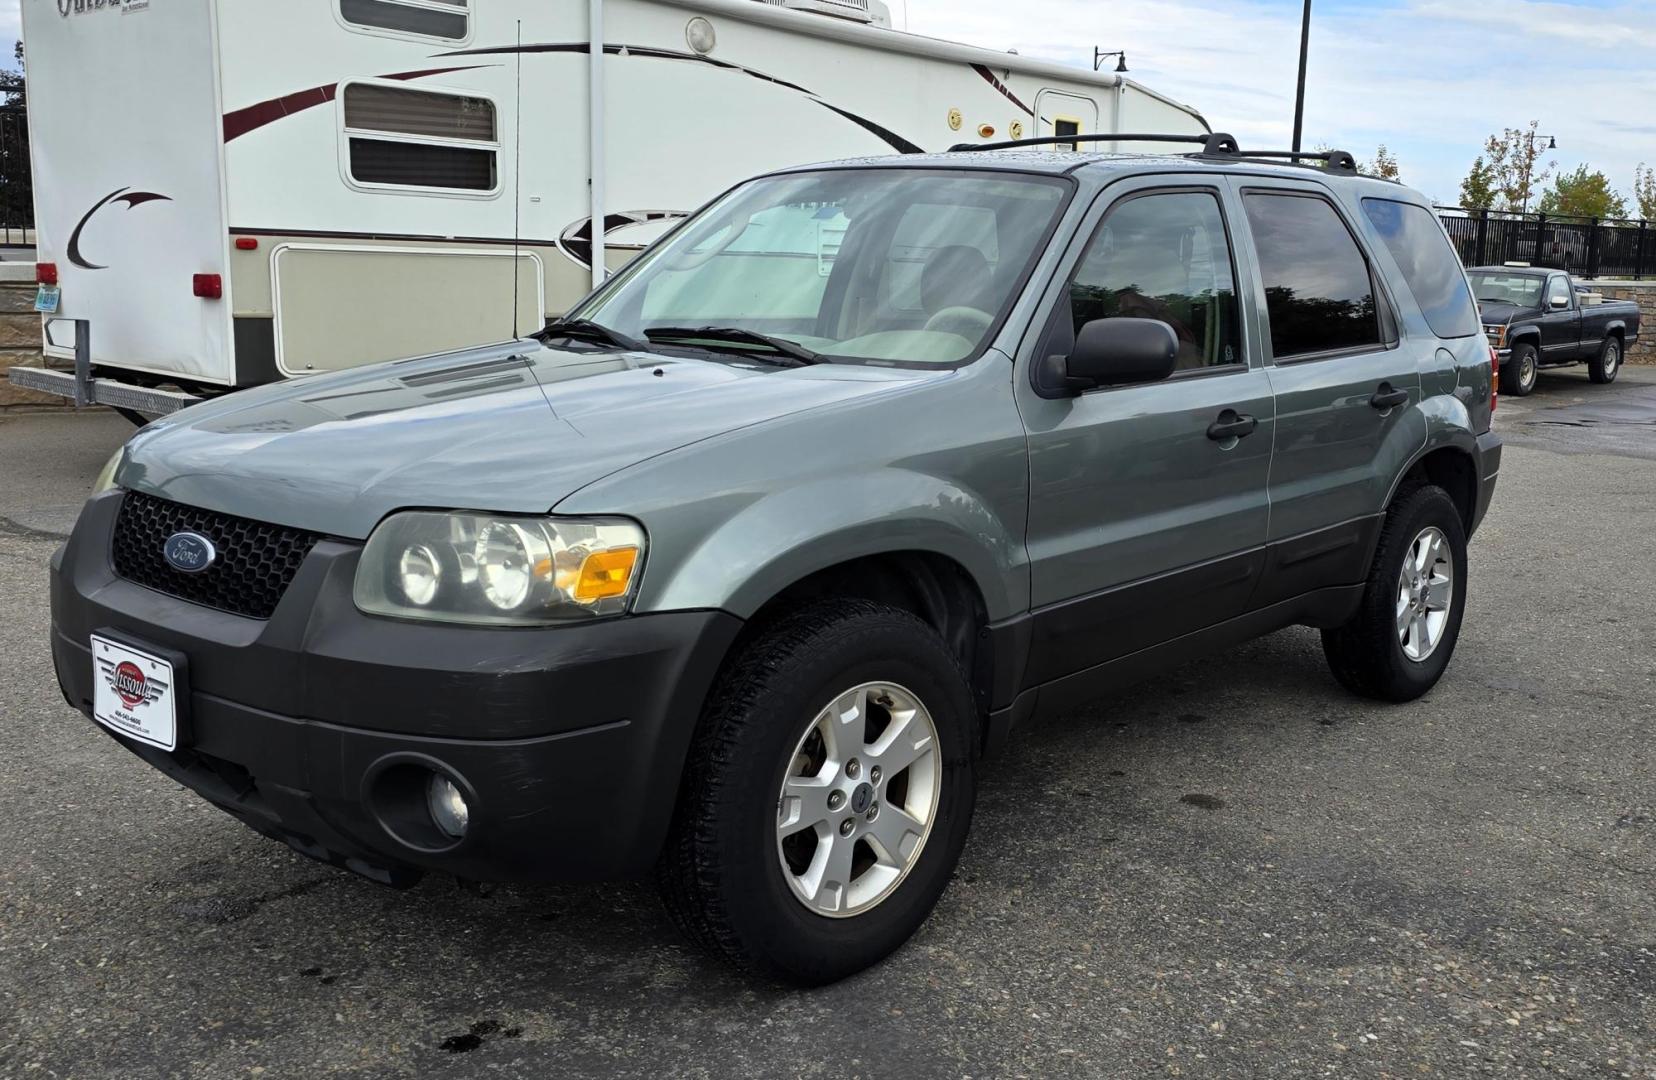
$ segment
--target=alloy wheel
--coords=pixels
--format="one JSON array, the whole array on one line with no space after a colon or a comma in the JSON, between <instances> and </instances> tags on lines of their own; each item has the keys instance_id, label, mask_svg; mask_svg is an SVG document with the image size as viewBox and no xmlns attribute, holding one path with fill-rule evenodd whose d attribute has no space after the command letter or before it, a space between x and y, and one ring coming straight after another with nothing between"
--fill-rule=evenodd
<instances>
[{"instance_id":1,"label":"alloy wheel","mask_svg":"<svg viewBox=\"0 0 1656 1080\"><path fill-rule=\"evenodd\" d=\"M917 863L938 815L942 773L937 727L928 709L913 693L893 683L872 682L842 692L811 721L799 741L780 789L776 833L780 869L797 899L816 915L838 918L863 914L890 896Z\"/></svg>"},{"instance_id":2,"label":"alloy wheel","mask_svg":"<svg viewBox=\"0 0 1656 1080\"><path fill-rule=\"evenodd\" d=\"M1454 561L1447 539L1442 531L1433 526L1422 531L1408 548L1399 577L1396 611L1396 627L1400 644L1406 657L1411 661L1422 662L1429 658L1442 642L1449 622L1454 593Z\"/></svg>"}]
</instances>

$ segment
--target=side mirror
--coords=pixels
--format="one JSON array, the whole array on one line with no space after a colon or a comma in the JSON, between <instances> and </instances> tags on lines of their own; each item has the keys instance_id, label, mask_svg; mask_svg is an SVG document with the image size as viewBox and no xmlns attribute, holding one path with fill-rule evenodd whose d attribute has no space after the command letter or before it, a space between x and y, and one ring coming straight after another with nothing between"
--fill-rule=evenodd
<instances>
[{"instance_id":1,"label":"side mirror","mask_svg":"<svg viewBox=\"0 0 1656 1080\"><path fill-rule=\"evenodd\" d=\"M1550 306L1556 310L1561 310L1569 307L1569 301L1567 296L1555 296L1550 297Z\"/></svg>"},{"instance_id":2,"label":"side mirror","mask_svg":"<svg viewBox=\"0 0 1656 1080\"><path fill-rule=\"evenodd\" d=\"M1175 369L1179 346L1177 335L1171 326L1159 320L1124 317L1094 320L1082 326L1070 355L1049 357L1043 384L1057 396L1069 396L1099 387L1154 382L1167 378Z\"/></svg>"}]
</instances>

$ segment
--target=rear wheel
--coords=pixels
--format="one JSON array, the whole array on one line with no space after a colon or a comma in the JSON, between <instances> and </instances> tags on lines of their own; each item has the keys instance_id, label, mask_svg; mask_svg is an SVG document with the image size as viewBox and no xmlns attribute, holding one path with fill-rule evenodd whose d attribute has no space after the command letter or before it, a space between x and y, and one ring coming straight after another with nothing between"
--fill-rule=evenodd
<instances>
[{"instance_id":1,"label":"rear wheel","mask_svg":"<svg viewBox=\"0 0 1656 1080\"><path fill-rule=\"evenodd\" d=\"M1623 348L1621 340L1613 335L1605 339L1597 356L1589 361L1589 373L1592 383L1607 384L1614 381L1619 371L1622 362Z\"/></svg>"},{"instance_id":2,"label":"rear wheel","mask_svg":"<svg viewBox=\"0 0 1656 1080\"><path fill-rule=\"evenodd\" d=\"M954 654L928 625L906 612L860 600L818 604L787 618L751 641L732 662L710 701L692 750L671 838L658 869L658 883L672 919L693 941L749 970L792 983L816 985L839 980L882 959L906 941L924 921L946 886L966 841L974 800L971 746L977 713L967 678Z\"/></svg>"},{"instance_id":3,"label":"rear wheel","mask_svg":"<svg viewBox=\"0 0 1656 1080\"><path fill-rule=\"evenodd\" d=\"M1446 669L1458 640L1467 589L1466 537L1458 510L1443 488L1427 485L1400 498L1388 512L1358 613L1344 625L1323 632L1324 652L1337 681L1356 694L1393 702L1413 701L1431 689Z\"/></svg>"},{"instance_id":4,"label":"rear wheel","mask_svg":"<svg viewBox=\"0 0 1656 1080\"><path fill-rule=\"evenodd\" d=\"M1520 343L1513 346L1507 364L1501 369L1501 389L1503 394L1519 397L1526 396L1533 392L1537 385L1539 372L1538 353L1534 345L1527 343Z\"/></svg>"}]
</instances>

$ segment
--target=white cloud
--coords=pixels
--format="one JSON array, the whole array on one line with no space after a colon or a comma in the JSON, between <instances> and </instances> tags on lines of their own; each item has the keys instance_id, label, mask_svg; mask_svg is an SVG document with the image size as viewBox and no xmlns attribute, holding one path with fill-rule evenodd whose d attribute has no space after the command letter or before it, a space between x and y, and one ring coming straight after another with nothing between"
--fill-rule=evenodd
<instances>
[{"instance_id":1,"label":"white cloud","mask_svg":"<svg viewBox=\"0 0 1656 1080\"><path fill-rule=\"evenodd\" d=\"M1568 168L1583 161L1604 170L1620 190L1630 190L1635 164L1656 159L1650 128L1656 127L1656 75L1630 43L1656 39L1656 4L1591 7L1526 0L1403 0L1393 4L1318 4L1314 16L1305 129L1306 146L1327 142L1367 158L1383 142L1399 157L1405 179L1435 198L1454 201L1460 181L1488 134L1539 119L1542 132L1558 137L1557 161ZM1198 108L1216 129L1234 133L1247 145L1287 148L1291 135L1300 17L1299 4L1256 0L1150 0L1102 5L1093 0L1023 0L1012 6L994 0L907 0L912 31L1084 65L1091 64L1092 46L1127 50L1132 78Z\"/></svg>"}]
</instances>

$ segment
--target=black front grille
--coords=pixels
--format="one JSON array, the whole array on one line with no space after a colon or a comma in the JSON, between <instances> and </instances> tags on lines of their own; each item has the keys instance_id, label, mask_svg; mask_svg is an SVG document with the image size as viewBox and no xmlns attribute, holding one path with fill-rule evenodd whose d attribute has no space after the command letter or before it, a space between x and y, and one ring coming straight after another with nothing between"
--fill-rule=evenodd
<instances>
[{"instance_id":1,"label":"black front grille","mask_svg":"<svg viewBox=\"0 0 1656 1080\"><path fill-rule=\"evenodd\" d=\"M169 595L227 612L259 619L269 619L302 563L320 538L317 534L183 505L130 491L124 497L116 521L112 547L114 569L120 577ZM217 559L206 571L187 574L174 569L165 559L162 551L169 537L181 532L195 532L210 539L217 551Z\"/></svg>"}]
</instances>

